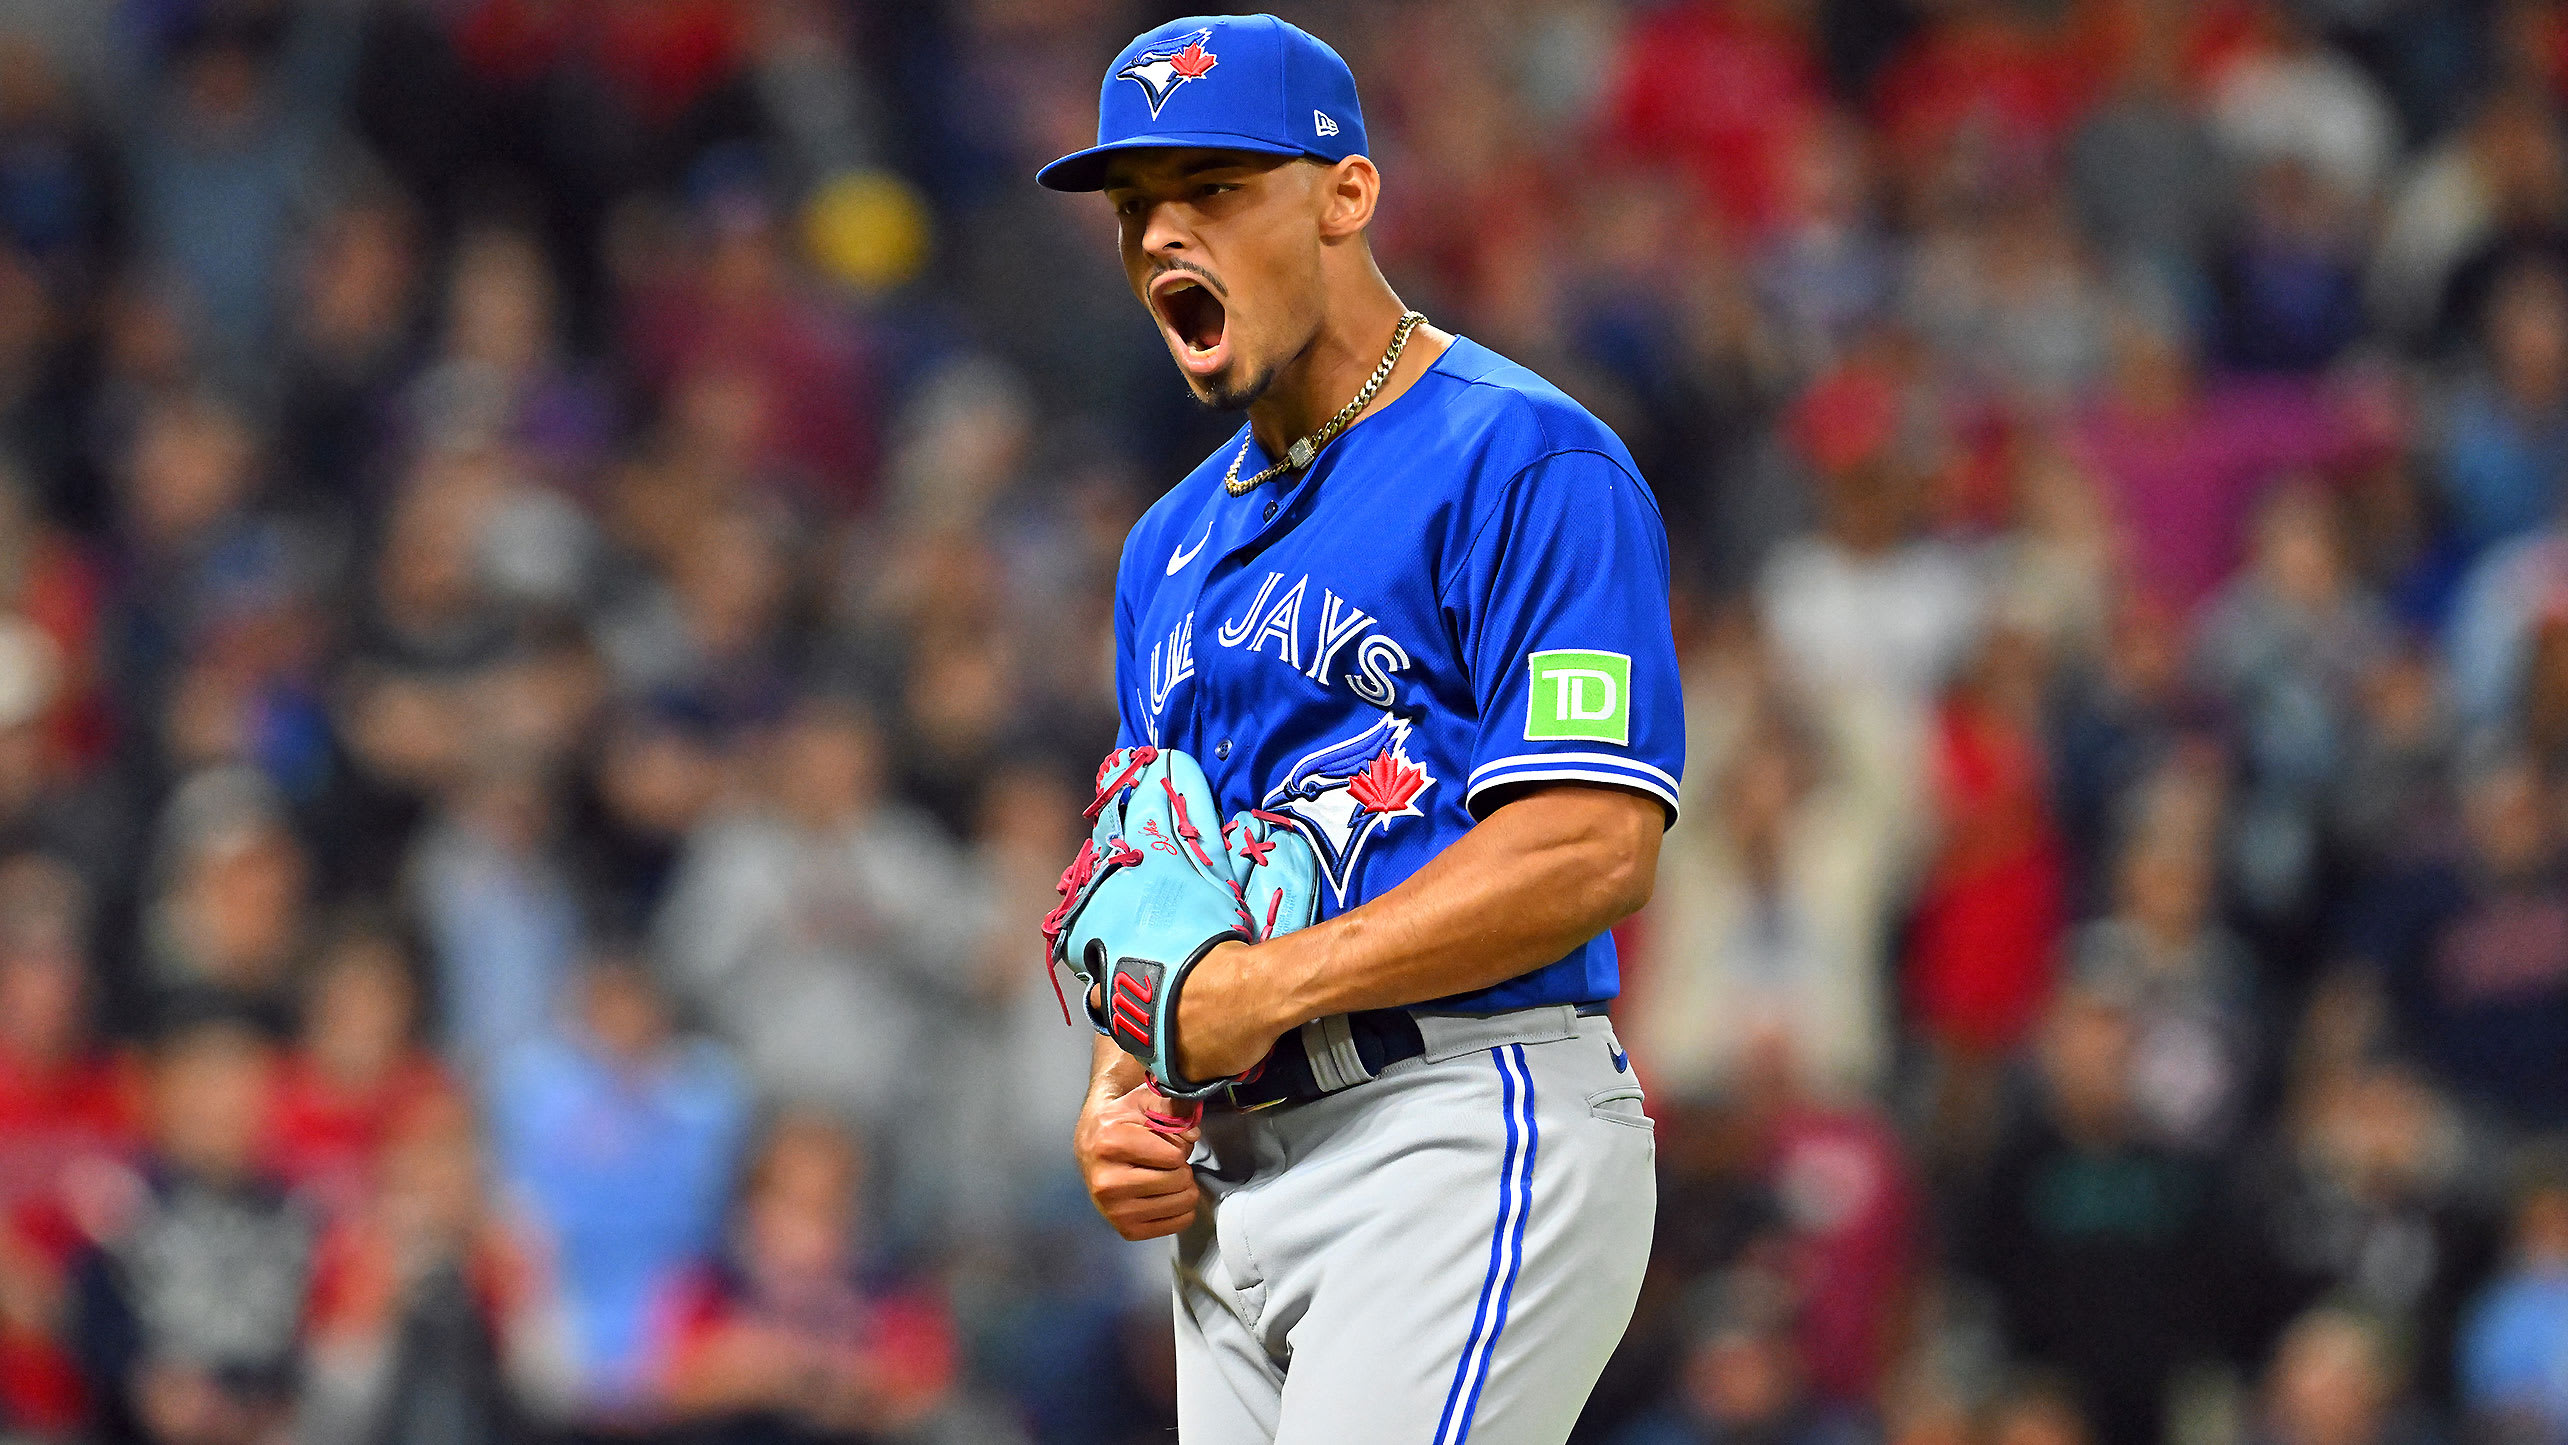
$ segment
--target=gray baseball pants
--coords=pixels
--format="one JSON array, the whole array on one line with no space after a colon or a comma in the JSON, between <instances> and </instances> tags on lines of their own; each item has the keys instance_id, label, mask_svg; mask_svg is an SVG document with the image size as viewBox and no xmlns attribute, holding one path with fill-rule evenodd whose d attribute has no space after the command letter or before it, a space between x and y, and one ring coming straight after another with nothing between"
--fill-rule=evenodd
<instances>
[{"instance_id":1,"label":"gray baseball pants","mask_svg":"<svg viewBox=\"0 0 2568 1445\"><path fill-rule=\"evenodd\" d=\"M1180 1445L1465 1445L1561 1445L1628 1321L1642 1279L1655 1215L1653 1126L1610 1022L1560 1005L1486 1017L1419 1016L1426 1053L1388 1066L1377 1079L1323 1098L1255 1113L1207 1113L1194 1162L1206 1203L1177 1242L1175 1281Z\"/></svg>"}]
</instances>

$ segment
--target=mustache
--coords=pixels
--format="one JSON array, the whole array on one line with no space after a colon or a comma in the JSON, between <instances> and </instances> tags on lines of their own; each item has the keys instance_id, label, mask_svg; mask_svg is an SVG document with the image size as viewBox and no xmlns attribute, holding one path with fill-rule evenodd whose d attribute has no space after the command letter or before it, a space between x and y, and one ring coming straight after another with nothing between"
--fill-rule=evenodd
<instances>
[{"instance_id":1,"label":"mustache","mask_svg":"<svg viewBox=\"0 0 2568 1445\"><path fill-rule=\"evenodd\" d=\"M1226 286L1212 273L1202 267L1186 261L1172 259L1157 264L1145 284L1145 289L1156 282L1161 276L1170 272L1182 272L1197 277L1220 298L1226 302L1228 295Z\"/></svg>"}]
</instances>

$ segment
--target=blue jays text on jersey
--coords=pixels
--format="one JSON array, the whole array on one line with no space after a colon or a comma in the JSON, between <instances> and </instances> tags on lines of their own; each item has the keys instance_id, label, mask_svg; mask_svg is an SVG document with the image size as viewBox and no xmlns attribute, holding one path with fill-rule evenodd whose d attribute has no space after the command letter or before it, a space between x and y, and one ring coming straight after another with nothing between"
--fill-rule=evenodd
<instances>
[{"instance_id":1,"label":"blue jays text on jersey","mask_svg":"<svg viewBox=\"0 0 2568 1445\"><path fill-rule=\"evenodd\" d=\"M1120 742L1184 748L1202 762L1224 814L1253 805L1286 815L1319 853L1332 915L1388 891L1471 828L1496 788L1556 779L1626 787L1659 799L1673 820L1683 759L1683 714L1667 605L1669 568L1663 523L1625 448L1603 424L1535 374L1459 337L1410 388L1341 436L1299 477L1236 499L1220 483L1232 455L1245 441L1244 475L1269 464L1242 432L1151 508L1129 535L1118 573L1116 608ZM1608 999L1619 988L1612 939L1601 935L1548 966L1436 1007L1475 1012Z\"/></svg>"}]
</instances>

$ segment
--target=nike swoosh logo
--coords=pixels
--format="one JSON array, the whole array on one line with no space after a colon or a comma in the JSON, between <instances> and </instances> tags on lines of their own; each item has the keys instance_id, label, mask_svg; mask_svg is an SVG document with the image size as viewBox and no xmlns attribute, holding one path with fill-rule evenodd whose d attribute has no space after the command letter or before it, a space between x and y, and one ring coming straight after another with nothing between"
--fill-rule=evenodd
<instances>
[{"instance_id":1,"label":"nike swoosh logo","mask_svg":"<svg viewBox=\"0 0 2568 1445\"><path fill-rule=\"evenodd\" d=\"M1213 528L1213 519L1208 518L1205 534L1192 548L1181 547L1174 551L1166 569L1166 575L1173 577L1198 555L1209 540L1210 533Z\"/></svg>"},{"instance_id":2,"label":"nike swoosh logo","mask_svg":"<svg viewBox=\"0 0 2568 1445\"><path fill-rule=\"evenodd\" d=\"M1609 1053L1614 1066L1617 1072L1627 1072L1629 1065L1628 1055L1616 1045L1609 1043Z\"/></svg>"}]
</instances>

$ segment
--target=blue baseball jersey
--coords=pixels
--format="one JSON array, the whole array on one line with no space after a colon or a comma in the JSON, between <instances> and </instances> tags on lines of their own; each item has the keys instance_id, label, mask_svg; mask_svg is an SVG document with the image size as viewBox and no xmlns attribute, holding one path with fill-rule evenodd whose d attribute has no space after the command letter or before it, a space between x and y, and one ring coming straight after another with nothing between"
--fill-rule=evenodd
<instances>
[{"instance_id":1,"label":"blue baseball jersey","mask_svg":"<svg viewBox=\"0 0 2568 1445\"><path fill-rule=\"evenodd\" d=\"M1387 892L1468 831L1506 785L1559 779L1632 788L1658 799L1674 820L1683 758L1683 715L1668 610L1669 564L1663 522L1625 447L1601 422L1538 375L1460 337L1411 387L1325 448L1309 471L1231 498L1222 478L1244 444L1243 477L1272 463L1244 429L1151 508L1130 533L1117 574L1116 619L1120 744L1182 748L1201 762L1225 816L1251 805L1286 815L1320 855L1325 916ZM1601 934L1556 961L1494 987L1432 1005L1469 1012L1609 1000L1620 986L1612 937Z\"/></svg>"}]
</instances>

